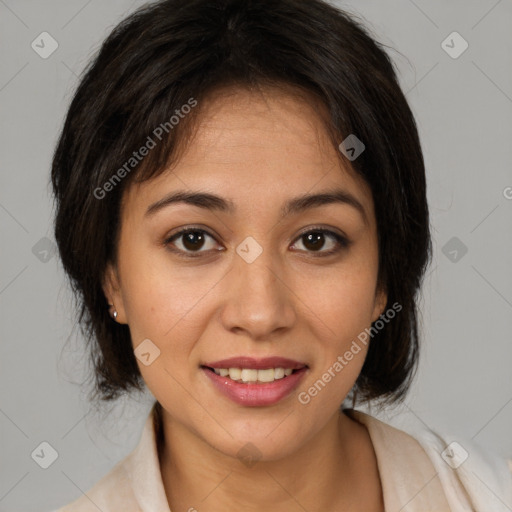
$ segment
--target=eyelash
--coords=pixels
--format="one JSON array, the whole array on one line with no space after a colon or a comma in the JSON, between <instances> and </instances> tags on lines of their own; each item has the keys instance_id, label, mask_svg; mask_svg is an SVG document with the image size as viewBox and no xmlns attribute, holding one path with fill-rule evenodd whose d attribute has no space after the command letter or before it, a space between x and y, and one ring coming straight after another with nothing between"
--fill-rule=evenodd
<instances>
[{"instance_id":1,"label":"eyelash","mask_svg":"<svg viewBox=\"0 0 512 512\"><path fill-rule=\"evenodd\" d=\"M328 257L348 248L352 242L345 237L333 231L323 228L317 228L313 227L302 233L296 238L297 241L308 234L315 233L320 233L329 235L335 240L338 245L337 247L328 251L321 251L315 254L315 251L305 251L314 255L314 257ZM197 232L206 234L215 240L214 236L206 230L201 228L187 227L175 233L171 236L165 239L163 243L170 251L176 254L180 257L190 259L201 257L201 254L211 252L209 251L201 251L189 252L174 248L169 247L172 242L184 235Z\"/></svg>"}]
</instances>

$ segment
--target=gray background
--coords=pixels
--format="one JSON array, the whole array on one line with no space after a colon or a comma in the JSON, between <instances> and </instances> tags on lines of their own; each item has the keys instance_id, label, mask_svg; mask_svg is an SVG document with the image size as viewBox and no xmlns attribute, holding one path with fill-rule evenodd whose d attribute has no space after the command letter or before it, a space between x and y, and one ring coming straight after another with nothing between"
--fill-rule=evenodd
<instances>
[{"instance_id":1,"label":"gray background","mask_svg":"<svg viewBox=\"0 0 512 512\"><path fill-rule=\"evenodd\" d=\"M428 173L428 191L434 239L434 256L422 297L424 343L420 371L404 405L379 417L407 430L420 423L462 439L467 438L501 455L512 457L512 268L512 160L512 1L364 0L336 4L362 16L379 41L398 50L389 52L400 71L400 80L418 122ZM80 382L88 373L80 336L75 327L70 293L57 257L52 251L52 207L48 182L51 156L64 115L82 68L114 25L143 2L123 0L76 0L58 1L0 0L0 142L1 164L0 212L1 234L0 307L1 314L0 377L0 511L43 511L62 506L89 489L136 445L152 399L150 393L121 402L103 417L91 410ZM43 440L48 442L58 451L58 459L47 469L40 468L30 456ZM30 46L42 31L49 32L60 46L51 56L44 60ZM457 58L450 57L441 44L454 30L468 42L469 48ZM448 41L458 51L461 40Z\"/></svg>"}]
</instances>

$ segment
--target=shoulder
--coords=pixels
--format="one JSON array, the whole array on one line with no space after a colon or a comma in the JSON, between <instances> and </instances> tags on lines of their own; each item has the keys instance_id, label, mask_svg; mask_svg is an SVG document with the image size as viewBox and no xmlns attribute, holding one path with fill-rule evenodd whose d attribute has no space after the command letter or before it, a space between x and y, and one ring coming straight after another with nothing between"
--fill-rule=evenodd
<instances>
[{"instance_id":1,"label":"shoulder","mask_svg":"<svg viewBox=\"0 0 512 512\"><path fill-rule=\"evenodd\" d=\"M438 431L423 429L416 434L416 438L426 451L439 474L443 483L448 490L457 481L464 489L470 498L475 510L492 510L496 512L510 512L512 505L512 460L501 456L496 453L486 449L472 440Z\"/></svg>"},{"instance_id":2,"label":"shoulder","mask_svg":"<svg viewBox=\"0 0 512 512\"><path fill-rule=\"evenodd\" d=\"M146 419L137 446L132 451L113 467L111 471L80 497L71 503L53 512L103 512L116 512L120 511L141 512L141 503L149 510L168 510L167 501L160 472L157 437L160 431L155 405Z\"/></svg>"},{"instance_id":3,"label":"shoulder","mask_svg":"<svg viewBox=\"0 0 512 512\"><path fill-rule=\"evenodd\" d=\"M137 503L133 494L130 479L126 471L125 466L130 456L129 455L113 467L111 471L80 497L74 501L55 511L56 512L96 512L100 510L103 512L112 512L120 510L126 510L130 506L129 510L135 512L139 510L133 508Z\"/></svg>"},{"instance_id":4,"label":"shoulder","mask_svg":"<svg viewBox=\"0 0 512 512\"><path fill-rule=\"evenodd\" d=\"M474 441L451 435L439 430L433 430L424 426L402 430L361 411L348 410L350 415L367 426L372 435L372 441L377 444L376 448L386 457L407 465L407 471L417 471L414 454L418 452L418 448L427 455L436 472L450 505L454 508L470 503L474 511L492 510L496 512L510 512L512 508L512 460L506 458L483 448ZM399 456L405 449L407 457Z\"/></svg>"}]
</instances>

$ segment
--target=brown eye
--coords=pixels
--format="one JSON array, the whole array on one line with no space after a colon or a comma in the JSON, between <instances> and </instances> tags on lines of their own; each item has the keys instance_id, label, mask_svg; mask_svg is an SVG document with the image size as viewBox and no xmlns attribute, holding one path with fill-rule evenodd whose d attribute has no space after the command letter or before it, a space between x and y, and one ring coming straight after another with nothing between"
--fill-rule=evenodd
<instances>
[{"instance_id":1,"label":"brown eye","mask_svg":"<svg viewBox=\"0 0 512 512\"><path fill-rule=\"evenodd\" d=\"M201 250L207 243L208 238L214 240L213 236L208 233L204 230L195 228L187 228L176 233L169 238L165 240L164 244L167 246L174 245L176 248L170 248L173 252L184 253L188 256L196 257L195 253L202 253L207 252L212 249ZM174 242L176 241L180 242L177 244Z\"/></svg>"},{"instance_id":2,"label":"brown eye","mask_svg":"<svg viewBox=\"0 0 512 512\"><path fill-rule=\"evenodd\" d=\"M303 240L302 244L307 252L315 252L319 253L319 256L327 256L336 253L349 246L349 241L344 237L332 231L324 229L314 229L300 235L299 240ZM326 250L322 250L326 245L330 248ZM327 243L330 238L331 242Z\"/></svg>"},{"instance_id":3,"label":"brown eye","mask_svg":"<svg viewBox=\"0 0 512 512\"><path fill-rule=\"evenodd\" d=\"M325 244L326 239L325 234L317 231L318 232L312 232L303 236L302 238L304 241L304 246L309 250L317 251L321 249Z\"/></svg>"}]
</instances>

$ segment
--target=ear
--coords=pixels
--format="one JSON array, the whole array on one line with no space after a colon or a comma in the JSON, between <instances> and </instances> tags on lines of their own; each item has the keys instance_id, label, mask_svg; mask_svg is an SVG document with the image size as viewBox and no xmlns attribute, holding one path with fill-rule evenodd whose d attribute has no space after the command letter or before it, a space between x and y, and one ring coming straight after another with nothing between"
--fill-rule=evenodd
<instances>
[{"instance_id":1,"label":"ear","mask_svg":"<svg viewBox=\"0 0 512 512\"><path fill-rule=\"evenodd\" d=\"M107 265L102 284L102 287L108 304L113 304L118 314L117 315L116 322L126 324L126 318L121 288L117 268L110 261Z\"/></svg>"},{"instance_id":2,"label":"ear","mask_svg":"<svg viewBox=\"0 0 512 512\"><path fill-rule=\"evenodd\" d=\"M385 289L379 288L378 287L375 297L374 305L374 309L372 315L372 323L376 321L384 312L387 304L387 293Z\"/></svg>"}]
</instances>

